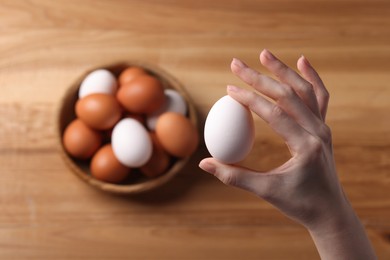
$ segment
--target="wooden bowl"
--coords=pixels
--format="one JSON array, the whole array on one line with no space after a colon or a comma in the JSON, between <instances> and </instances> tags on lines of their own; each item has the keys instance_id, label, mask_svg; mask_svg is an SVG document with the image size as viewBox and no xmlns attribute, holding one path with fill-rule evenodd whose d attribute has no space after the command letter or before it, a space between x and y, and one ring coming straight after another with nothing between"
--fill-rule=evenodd
<instances>
[{"instance_id":1,"label":"wooden bowl","mask_svg":"<svg viewBox=\"0 0 390 260\"><path fill-rule=\"evenodd\" d=\"M143 68L150 74L156 77L160 80L165 88L170 88L179 92L187 102L188 109L187 116L197 129L198 122L196 110L190 98L182 84L169 74L157 67L141 62L123 62L104 66L100 66L84 73L78 79L66 92L60 104L58 111L58 138L60 145L60 151L64 160L73 173L92 186L104 191L120 194L133 194L148 191L156 188L164 184L176 176L189 160L189 157L174 160L167 172L155 178L150 178L144 177L140 174L131 174L133 177L120 184L112 184L95 179L90 173L89 168L89 164L90 160L84 161L73 158L65 151L62 141L62 137L65 129L70 122L76 118L74 106L77 100L79 87L84 78L91 72L97 69L106 69L110 71L117 77L125 69L131 66L138 66Z\"/></svg>"}]
</instances>

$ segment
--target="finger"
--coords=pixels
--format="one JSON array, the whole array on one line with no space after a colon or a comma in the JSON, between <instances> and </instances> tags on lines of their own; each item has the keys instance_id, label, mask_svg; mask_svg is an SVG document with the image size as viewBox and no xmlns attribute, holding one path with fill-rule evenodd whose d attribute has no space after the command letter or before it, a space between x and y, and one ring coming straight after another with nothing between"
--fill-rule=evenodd
<instances>
[{"instance_id":1,"label":"finger","mask_svg":"<svg viewBox=\"0 0 390 260\"><path fill-rule=\"evenodd\" d=\"M237 59L233 59L231 66L232 72L245 82L253 87L258 91L276 101L279 106L283 109L285 113L289 115L293 118L304 128L311 133L315 134L321 119L312 113L309 108L305 105L292 88L271 78L261 74L249 67L241 61Z\"/></svg>"},{"instance_id":2,"label":"finger","mask_svg":"<svg viewBox=\"0 0 390 260\"><path fill-rule=\"evenodd\" d=\"M247 168L233 165L227 165L219 162L213 158L205 158L199 163L199 167L203 170L213 175L226 185L237 187L251 192L273 204L277 203L277 197L281 195L278 191L285 185L286 176L289 176L293 167L292 158L281 166L274 169L268 172L260 173Z\"/></svg>"},{"instance_id":3,"label":"finger","mask_svg":"<svg viewBox=\"0 0 390 260\"><path fill-rule=\"evenodd\" d=\"M260 62L272 73L279 78L280 81L286 84L291 86L297 94L316 116L320 117L320 112L315 93L314 94L313 86L296 72L281 61L270 52L264 48L260 55Z\"/></svg>"},{"instance_id":4,"label":"finger","mask_svg":"<svg viewBox=\"0 0 390 260\"><path fill-rule=\"evenodd\" d=\"M283 94L283 87L275 80L265 75L264 75L249 67L243 62L239 59L233 58L231 65L231 69L233 73L246 83L254 88L263 94L275 100Z\"/></svg>"},{"instance_id":5,"label":"finger","mask_svg":"<svg viewBox=\"0 0 390 260\"><path fill-rule=\"evenodd\" d=\"M306 80L312 84L314 90L321 114L323 121L325 121L329 99L329 93L326 88L316 70L314 69L306 58L306 57L303 56L298 60L297 65L298 69L302 74Z\"/></svg>"},{"instance_id":6,"label":"finger","mask_svg":"<svg viewBox=\"0 0 390 260\"><path fill-rule=\"evenodd\" d=\"M247 107L268 123L273 130L282 137L288 146L293 157L300 149L306 149L302 146L308 138L309 133L304 129L292 118L281 109L278 105L273 103L261 96L251 91L250 91L230 85L227 88L228 94L237 101Z\"/></svg>"},{"instance_id":7,"label":"finger","mask_svg":"<svg viewBox=\"0 0 390 260\"><path fill-rule=\"evenodd\" d=\"M261 188L260 185L254 185L259 182L258 179L262 177L260 173L255 172L245 168L231 165L227 165L219 162L213 158L206 158L199 163L199 167L203 170L215 176L222 182L227 185L236 187L241 188L245 190L253 192L258 193Z\"/></svg>"}]
</instances>

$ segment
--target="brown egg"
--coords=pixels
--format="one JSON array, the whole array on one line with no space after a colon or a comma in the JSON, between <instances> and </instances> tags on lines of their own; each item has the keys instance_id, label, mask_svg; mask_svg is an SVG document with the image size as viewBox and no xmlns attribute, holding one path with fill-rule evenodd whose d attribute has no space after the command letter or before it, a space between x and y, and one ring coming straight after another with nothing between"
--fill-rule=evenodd
<instances>
[{"instance_id":1,"label":"brown egg","mask_svg":"<svg viewBox=\"0 0 390 260\"><path fill-rule=\"evenodd\" d=\"M139 67L135 66L131 67L130 67L121 72L121 73L119 76L119 85L121 86L131 81L140 75L145 74L147 74L145 70Z\"/></svg>"},{"instance_id":2,"label":"brown egg","mask_svg":"<svg viewBox=\"0 0 390 260\"><path fill-rule=\"evenodd\" d=\"M142 173L146 176L151 178L156 177L164 173L167 169L170 163L170 157L160 144L155 133L150 133L153 145L153 152L151 157L147 163L143 166L140 169Z\"/></svg>"},{"instance_id":3,"label":"brown egg","mask_svg":"<svg viewBox=\"0 0 390 260\"><path fill-rule=\"evenodd\" d=\"M98 150L102 143L102 136L98 131L94 130L87 126L84 122L79 119L74 119L66 128L63 135L63 144L66 151L72 156L79 159L87 159L93 156L94 153Z\"/></svg>"},{"instance_id":4,"label":"brown egg","mask_svg":"<svg viewBox=\"0 0 390 260\"><path fill-rule=\"evenodd\" d=\"M140 75L133 80L128 83L124 85L118 90L117 94L117 98L120 103L127 111L131 113L142 114L146 114L151 113L157 110L164 104L165 100L164 90L161 82L156 78L152 76L144 74L146 75Z\"/></svg>"},{"instance_id":5,"label":"brown egg","mask_svg":"<svg viewBox=\"0 0 390 260\"><path fill-rule=\"evenodd\" d=\"M157 121L156 126L156 134L158 139L165 150L172 155L180 158L188 156L192 154L196 150L199 140L198 132L196 128L189 119L182 115L177 113L172 112L168 112L161 115Z\"/></svg>"},{"instance_id":6,"label":"brown egg","mask_svg":"<svg viewBox=\"0 0 390 260\"><path fill-rule=\"evenodd\" d=\"M95 129L102 130L110 129L120 120L121 116L121 108L114 96L107 94L103 94L100 93L96 94L92 94L80 99L76 103L76 115L84 122L89 126Z\"/></svg>"},{"instance_id":7,"label":"brown egg","mask_svg":"<svg viewBox=\"0 0 390 260\"><path fill-rule=\"evenodd\" d=\"M99 180L111 183L119 183L125 179L128 175L130 173L131 169L121 164L117 159L114 154L112 149L111 144L107 144L98 150L91 160L90 168L92 176Z\"/></svg>"}]
</instances>

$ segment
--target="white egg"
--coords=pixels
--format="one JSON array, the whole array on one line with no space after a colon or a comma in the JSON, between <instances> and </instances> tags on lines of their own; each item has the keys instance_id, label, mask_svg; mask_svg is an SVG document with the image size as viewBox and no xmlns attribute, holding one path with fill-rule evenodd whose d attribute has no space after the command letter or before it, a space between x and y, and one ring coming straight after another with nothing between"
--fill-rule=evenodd
<instances>
[{"instance_id":1,"label":"white egg","mask_svg":"<svg viewBox=\"0 0 390 260\"><path fill-rule=\"evenodd\" d=\"M255 132L253 119L249 109L227 95L218 100L213 106L209 112L205 123L204 136L207 149L214 158L223 163L230 164L236 163L243 160L251 150L253 146Z\"/></svg>"},{"instance_id":2,"label":"white egg","mask_svg":"<svg viewBox=\"0 0 390 260\"><path fill-rule=\"evenodd\" d=\"M187 107L186 102L182 96L176 91L171 89L165 89L164 93L166 97L166 101L162 107L155 112L149 115L148 116L146 120L147 127L151 130L155 130L156 123L159 116L166 112L175 112L184 115L187 113Z\"/></svg>"},{"instance_id":3,"label":"white egg","mask_svg":"<svg viewBox=\"0 0 390 260\"><path fill-rule=\"evenodd\" d=\"M113 129L111 141L114 154L121 163L129 167L134 168L140 167L144 165L150 158L152 154L152 142L150 137L147 131L143 125L138 121L134 119L129 118L125 118L120 121Z\"/></svg>"},{"instance_id":4,"label":"white egg","mask_svg":"<svg viewBox=\"0 0 390 260\"><path fill-rule=\"evenodd\" d=\"M115 76L109 71L104 69L100 69L92 72L88 74L82 82L79 89L79 93L78 95L80 99L90 94L99 93L110 94L115 95L117 88L117 82Z\"/></svg>"}]
</instances>

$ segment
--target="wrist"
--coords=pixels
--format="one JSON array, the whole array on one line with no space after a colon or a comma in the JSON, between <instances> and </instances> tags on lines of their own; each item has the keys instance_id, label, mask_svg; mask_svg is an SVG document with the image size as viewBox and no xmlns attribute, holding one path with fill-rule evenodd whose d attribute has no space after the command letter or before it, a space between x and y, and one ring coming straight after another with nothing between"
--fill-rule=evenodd
<instances>
[{"instance_id":1,"label":"wrist","mask_svg":"<svg viewBox=\"0 0 390 260\"><path fill-rule=\"evenodd\" d=\"M345 203L340 207L338 211L334 212L327 218L321 221L307 228L313 240L320 255L321 259L376 259L375 253L369 241L364 228L349 202L345 199Z\"/></svg>"},{"instance_id":2,"label":"wrist","mask_svg":"<svg viewBox=\"0 0 390 260\"><path fill-rule=\"evenodd\" d=\"M328 233L332 233L332 234L340 232L348 227L352 225L361 224L355 213L352 207L349 202L345 198L338 205L331 208L325 208L326 213L321 214L321 218L317 219L314 221L305 225L310 233L313 234L323 235Z\"/></svg>"}]
</instances>

